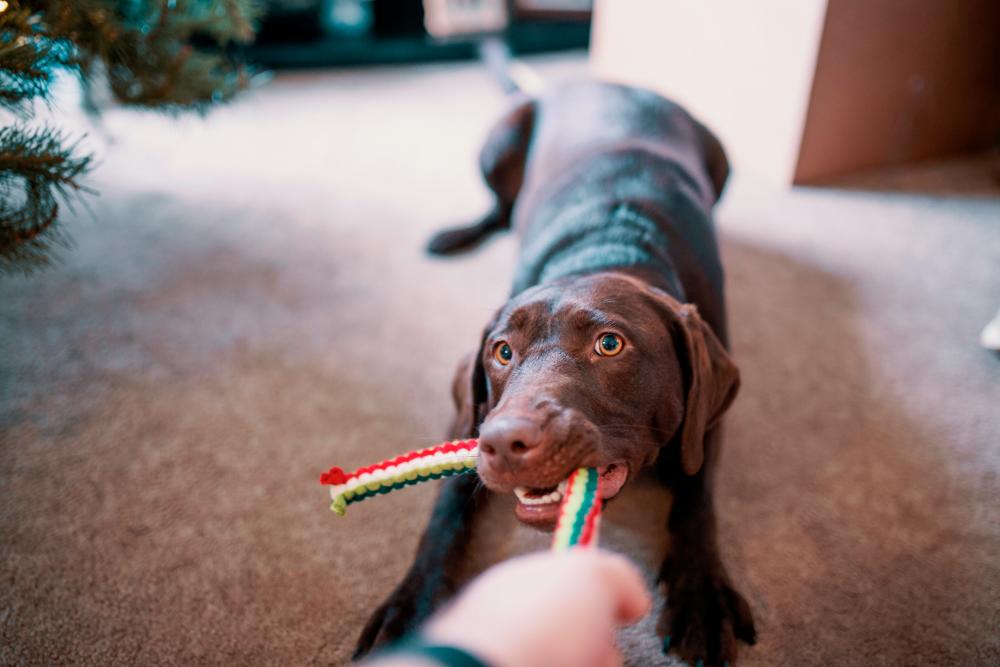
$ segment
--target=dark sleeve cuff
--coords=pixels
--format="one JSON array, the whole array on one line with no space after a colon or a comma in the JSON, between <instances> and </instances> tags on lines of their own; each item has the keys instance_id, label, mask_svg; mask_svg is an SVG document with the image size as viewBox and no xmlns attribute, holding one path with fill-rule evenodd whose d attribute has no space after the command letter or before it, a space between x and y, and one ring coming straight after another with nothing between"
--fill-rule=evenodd
<instances>
[{"instance_id":1,"label":"dark sleeve cuff","mask_svg":"<svg viewBox=\"0 0 1000 667\"><path fill-rule=\"evenodd\" d=\"M464 649L458 647L428 642L417 636L407 638L386 648L380 655L385 656L407 656L420 657L437 663L445 667L490 667L488 663Z\"/></svg>"}]
</instances>

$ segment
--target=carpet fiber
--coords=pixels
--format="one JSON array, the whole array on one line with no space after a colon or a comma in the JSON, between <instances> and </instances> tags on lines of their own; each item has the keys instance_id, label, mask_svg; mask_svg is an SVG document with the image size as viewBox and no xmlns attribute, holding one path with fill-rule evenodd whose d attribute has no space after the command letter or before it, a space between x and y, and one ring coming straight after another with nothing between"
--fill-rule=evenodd
<instances>
[{"instance_id":1,"label":"carpet fiber","mask_svg":"<svg viewBox=\"0 0 1000 667\"><path fill-rule=\"evenodd\" d=\"M516 246L504 237L467 257L437 262L420 252L431 230L479 215L490 202L474 167L479 142L505 101L475 66L454 66L286 75L202 121L111 111L93 137L103 156L92 182L102 195L65 219L77 242L54 269L29 277L0 279L0 664L344 664L364 619L405 570L435 491L427 485L358 505L342 520L330 513L317 474L334 463L350 467L441 439L449 417L451 373L509 287ZM976 346L978 331L1000 307L1000 200L802 189L778 190L737 173L719 211L734 346L745 384L729 418L717 493L723 555L757 615L760 643L742 654L744 665L994 665L1000 663L1000 359ZM631 665L666 664L651 636L624 640ZM577 61L540 63L542 74L554 78L582 69ZM629 538L612 523L616 543Z\"/></svg>"}]
</instances>

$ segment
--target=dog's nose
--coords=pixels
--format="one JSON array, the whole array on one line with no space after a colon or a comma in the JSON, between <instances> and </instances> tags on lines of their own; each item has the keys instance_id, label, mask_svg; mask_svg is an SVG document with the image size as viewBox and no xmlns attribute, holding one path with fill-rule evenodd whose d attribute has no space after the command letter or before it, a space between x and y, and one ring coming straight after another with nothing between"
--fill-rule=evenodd
<instances>
[{"instance_id":1,"label":"dog's nose","mask_svg":"<svg viewBox=\"0 0 1000 667\"><path fill-rule=\"evenodd\" d=\"M521 416L510 415L495 417L484 422L480 429L479 438L479 449L492 465L499 464L511 469L524 464L526 459L530 459L533 451L541 444L543 435L541 426L536 420Z\"/></svg>"}]
</instances>

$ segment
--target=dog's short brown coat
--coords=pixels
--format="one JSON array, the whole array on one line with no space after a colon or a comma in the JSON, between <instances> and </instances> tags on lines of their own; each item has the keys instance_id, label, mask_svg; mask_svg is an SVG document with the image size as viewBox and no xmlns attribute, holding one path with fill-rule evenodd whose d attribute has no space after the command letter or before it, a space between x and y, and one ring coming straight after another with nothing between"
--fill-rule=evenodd
<instances>
[{"instance_id":1,"label":"dog's short brown coat","mask_svg":"<svg viewBox=\"0 0 1000 667\"><path fill-rule=\"evenodd\" d=\"M473 246L493 231L513 226L522 244L511 297L485 329L478 352L470 355L457 373L453 389L457 411L452 437L476 437L496 456L485 456L478 467L485 487L469 476L445 483L410 572L370 620L359 641L358 654L411 630L462 583L456 573L477 516L477 496L522 487L553 487L578 465L626 464L630 477L649 465L674 496L669 515L670 552L663 555L660 577L670 594L658 627L668 646L686 660L715 665L735 660L737 638L753 644L756 635L748 605L731 585L717 552L710 482L720 442L719 421L739 390L739 372L727 351L723 280L711 215L729 172L724 152L714 136L677 105L645 90L587 81L555 89L538 99L519 102L492 130L480 157L484 178L496 195L496 208L473 226L441 232L431 243L431 252L442 254ZM611 359L595 353L594 340L609 332L621 337L625 348ZM511 347L511 359L501 364L493 352L502 341Z\"/></svg>"}]
</instances>

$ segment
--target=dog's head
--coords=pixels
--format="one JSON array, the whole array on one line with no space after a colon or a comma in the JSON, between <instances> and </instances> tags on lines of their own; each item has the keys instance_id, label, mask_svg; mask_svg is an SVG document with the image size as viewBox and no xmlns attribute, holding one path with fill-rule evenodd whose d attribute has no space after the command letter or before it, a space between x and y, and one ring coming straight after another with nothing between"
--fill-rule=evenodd
<instances>
[{"instance_id":1,"label":"dog's head","mask_svg":"<svg viewBox=\"0 0 1000 667\"><path fill-rule=\"evenodd\" d=\"M603 497L614 497L634 473L655 460L663 446L678 446L684 471L694 475L703 463L703 437L730 404L739 386L739 373L722 345L691 304L681 304L667 294L625 274L603 273L569 279L527 290L507 303L486 328L478 354L461 365L453 388L459 409L459 431L474 433L478 425L480 445L479 475L487 487L496 492L516 492L518 517L526 523L549 529L555 522L564 481L577 466L597 467L601 472Z\"/></svg>"}]
</instances>

